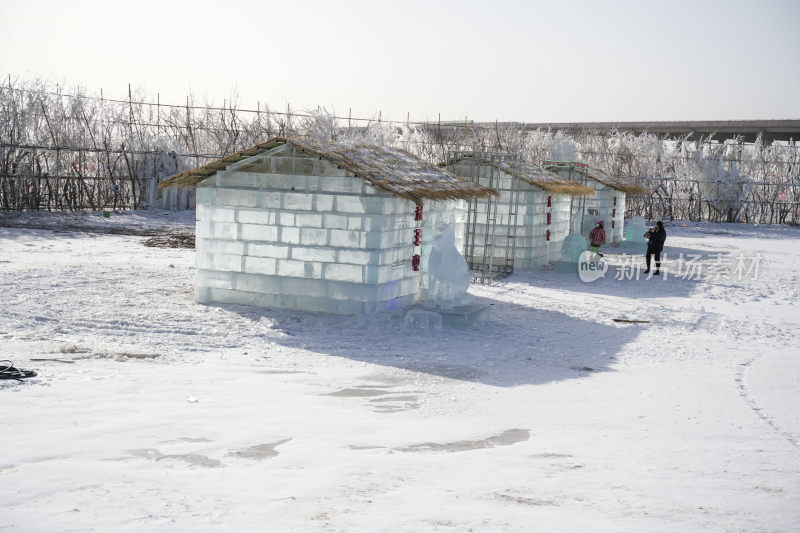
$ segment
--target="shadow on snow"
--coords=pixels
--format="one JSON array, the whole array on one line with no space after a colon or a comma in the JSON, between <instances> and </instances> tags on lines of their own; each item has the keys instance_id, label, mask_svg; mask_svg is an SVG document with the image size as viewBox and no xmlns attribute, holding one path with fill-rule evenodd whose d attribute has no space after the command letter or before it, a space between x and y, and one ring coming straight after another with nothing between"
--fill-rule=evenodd
<instances>
[{"instance_id":1,"label":"shadow on snow","mask_svg":"<svg viewBox=\"0 0 800 533\"><path fill-rule=\"evenodd\" d=\"M617 354L623 346L636 338L641 330L641 326L593 322L575 318L562 313L493 300L475 299L492 307L489 322L465 329L445 328L439 331L422 331L405 329L401 312L381 313L365 316L344 316L286 310L225 305L220 307L256 322L266 317L287 335L275 341L284 346L357 361L454 379L505 387L580 378L595 372L611 371Z\"/></svg>"}]
</instances>

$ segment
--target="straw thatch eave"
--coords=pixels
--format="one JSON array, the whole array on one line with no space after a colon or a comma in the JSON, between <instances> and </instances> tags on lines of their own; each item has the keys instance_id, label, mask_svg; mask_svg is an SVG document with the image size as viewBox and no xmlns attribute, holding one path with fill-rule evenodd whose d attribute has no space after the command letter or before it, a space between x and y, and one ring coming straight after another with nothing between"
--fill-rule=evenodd
<instances>
[{"instance_id":1,"label":"straw thatch eave","mask_svg":"<svg viewBox=\"0 0 800 533\"><path fill-rule=\"evenodd\" d=\"M600 170L592 167L589 167L583 171L588 176L613 189L623 192L627 195L635 196L636 195L643 195L646 191L641 187L618 178L613 178Z\"/></svg>"},{"instance_id":2,"label":"straw thatch eave","mask_svg":"<svg viewBox=\"0 0 800 533\"><path fill-rule=\"evenodd\" d=\"M500 162L495 165L500 170L509 174L518 176L522 180L539 187L549 192L574 196L593 196L596 192L589 187L582 185L578 182L564 179L559 175L522 161L505 161Z\"/></svg>"},{"instance_id":3,"label":"straw thatch eave","mask_svg":"<svg viewBox=\"0 0 800 533\"><path fill-rule=\"evenodd\" d=\"M552 193L576 196L592 196L596 193L592 188L582 185L576 181L568 180L555 173L521 160L509 160L505 161L496 161L489 163L499 170ZM449 164L455 164L463 159L463 157L438 163L438 167L445 167Z\"/></svg>"},{"instance_id":4,"label":"straw thatch eave","mask_svg":"<svg viewBox=\"0 0 800 533\"><path fill-rule=\"evenodd\" d=\"M613 189L623 192L627 195L641 195L646 192L643 188L618 178L614 178L597 168L585 166L571 166L573 171L585 176ZM552 165L545 165L544 168L549 169L559 168Z\"/></svg>"},{"instance_id":5,"label":"straw thatch eave","mask_svg":"<svg viewBox=\"0 0 800 533\"><path fill-rule=\"evenodd\" d=\"M163 189L174 185L180 187L186 187L195 185L210 177L228 166L253 156L263 153L286 143L286 138L275 137L263 143L257 144L251 147L213 161L195 169L187 170L159 182L158 187Z\"/></svg>"}]
</instances>

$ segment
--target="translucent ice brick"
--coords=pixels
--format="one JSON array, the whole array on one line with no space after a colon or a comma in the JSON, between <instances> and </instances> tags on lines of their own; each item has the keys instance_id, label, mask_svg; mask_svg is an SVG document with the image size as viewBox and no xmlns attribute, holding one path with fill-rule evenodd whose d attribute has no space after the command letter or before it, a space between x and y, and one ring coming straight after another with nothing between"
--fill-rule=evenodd
<instances>
[{"instance_id":1,"label":"translucent ice brick","mask_svg":"<svg viewBox=\"0 0 800 533\"><path fill-rule=\"evenodd\" d=\"M406 312L403 320L406 328L416 330L442 330L443 319L441 313L419 309L411 309Z\"/></svg>"}]
</instances>

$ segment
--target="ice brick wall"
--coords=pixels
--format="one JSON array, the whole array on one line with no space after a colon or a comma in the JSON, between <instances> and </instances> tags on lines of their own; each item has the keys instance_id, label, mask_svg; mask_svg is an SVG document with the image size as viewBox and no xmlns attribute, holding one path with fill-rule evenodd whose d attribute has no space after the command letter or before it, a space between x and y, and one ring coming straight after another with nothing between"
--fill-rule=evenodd
<instances>
[{"instance_id":1,"label":"ice brick wall","mask_svg":"<svg viewBox=\"0 0 800 533\"><path fill-rule=\"evenodd\" d=\"M573 205L574 228L582 227L581 234L588 239L591 231L597 222L602 220L606 230L606 244L618 243L624 239L624 233L623 229L625 205L625 194L589 178L583 184L595 190L595 197L587 197L585 201L577 197ZM616 197L616 206L613 202Z\"/></svg>"},{"instance_id":2,"label":"ice brick wall","mask_svg":"<svg viewBox=\"0 0 800 533\"><path fill-rule=\"evenodd\" d=\"M572 199L569 195L563 194L558 194L544 193L549 195L551 199L551 205L548 210L551 214L551 223L548 229L550 230L550 238L549 242L539 241L533 255L534 259L532 266L537 266L550 262L560 260L562 243L570 232L571 216L570 210ZM548 261L542 261L541 257L545 257Z\"/></svg>"},{"instance_id":3,"label":"ice brick wall","mask_svg":"<svg viewBox=\"0 0 800 533\"><path fill-rule=\"evenodd\" d=\"M598 220L603 220L610 228L610 221L606 222L602 217L601 211L604 201L599 193L607 188L599 182L569 168L561 167L550 170L558 174L565 179L575 181L594 190L595 194L591 196L575 196L571 197L571 218L569 226L569 232L579 233L588 239L588 235Z\"/></svg>"},{"instance_id":4,"label":"ice brick wall","mask_svg":"<svg viewBox=\"0 0 800 533\"><path fill-rule=\"evenodd\" d=\"M607 212L606 205L607 200L606 187L597 181L589 179L584 179L583 184L595 190L594 196L580 197L581 201L573 204L574 208L573 213L576 219L576 223L581 224L581 235L588 239L589 234L597 222L602 220L606 226L610 226L610 221L605 218Z\"/></svg>"},{"instance_id":5,"label":"ice brick wall","mask_svg":"<svg viewBox=\"0 0 800 533\"><path fill-rule=\"evenodd\" d=\"M607 244L618 243L625 239L623 230L625 205L625 196L623 192L605 186L601 186L597 191L599 216L592 219L603 220L606 233L606 240ZM591 226L587 229L591 232Z\"/></svg>"},{"instance_id":6,"label":"ice brick wall","mask_svg":"<svg viewBox=\"0 0 800 533\"><path fill-rule=\"evenodd\" d=\"M575 196L572 205L572 221L571 225L572 231L579 233L588 239L588 235L598 220L603 220L601 211L604 201L602 192L605 188L602 184L594 180L588 179L580 180L582 184L594 190L595 194L591 196Z\"/></svg>"},{"instance_id":7,"label":"ice brick wall","mask_svg":"<svg viewBox=\"0 0 800 533\"><path fill-rule=\"evenodd\" d=\"M558 259L560 255L560 243L569 232L570 216L569 195L553 194L525 181L520 182L519 202L515 215L511 200L516 186L515 177L495 170L495 180L490 184L491 168L488 164L474 167L480 184L493 187L501 193L498 202L493 242L491 236L491 228L487 211L488 202L481 200L477 206L477 218L474 227L474 257L468 258L468 262L482 263L487 241L492 244L492 265L504 264L506 256L513 256L514 269L529 269ZM468 178L473 170L469 162L452 166L451 171ZM509 238L509 234L516 234L513 240ZM550 225L546 222L550 213ZM550 230L550 242L546 239Z\"/></svg>"},{"instance_id":8,"label":"ice brick wall","mask_svg":"<svg viewBox=\"0 0 800 533\"><path fill-rule=\"evenodd\" d=\"M197 187L196 300L203 303L212 302L281 307L341 314L359 314L398 307L415 302L419 295L420 275L411 268L414 204L374 189L361 180L317 158L272 156L238 164L235 169L221 171Z\"/></svg>"}]
</instances>

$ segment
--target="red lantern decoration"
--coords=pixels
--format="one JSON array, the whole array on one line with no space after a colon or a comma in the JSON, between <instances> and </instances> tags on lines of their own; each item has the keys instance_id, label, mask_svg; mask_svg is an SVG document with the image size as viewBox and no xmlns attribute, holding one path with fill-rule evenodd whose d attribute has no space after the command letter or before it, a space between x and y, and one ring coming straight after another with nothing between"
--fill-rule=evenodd
<instances>
[{"instance_id":1,"label":"red lantern decoration","mask_svg":"<svg viewBox=\"0 0 800 533\"><path fill-rule=\"evenodd\" d=\"M551 225L552 220L551 217L551 213L547 213L547 225Z\"/></svg>"},{"instance_id":2,"label":"red lantern decoration","mask_svg":"<svg viewBox=\"0 0 800 533\"><path fill-rule=\"evenodd\" d=\"M546 240L549 241L550 241L551 233L550 229L549 231L548 229L546 232Z\"/></svg>"},{"instance_id":3,"label":"red lantern decoration","mask_svg":"<svg viewBox=\"0 0 800 533\"><path fill-rule=\"evenodd\" d=\"M552 201L551 203L552 197L550 196L548 196L547 201L547 207L552 207Z\"/></svg>"}]
</instances>

